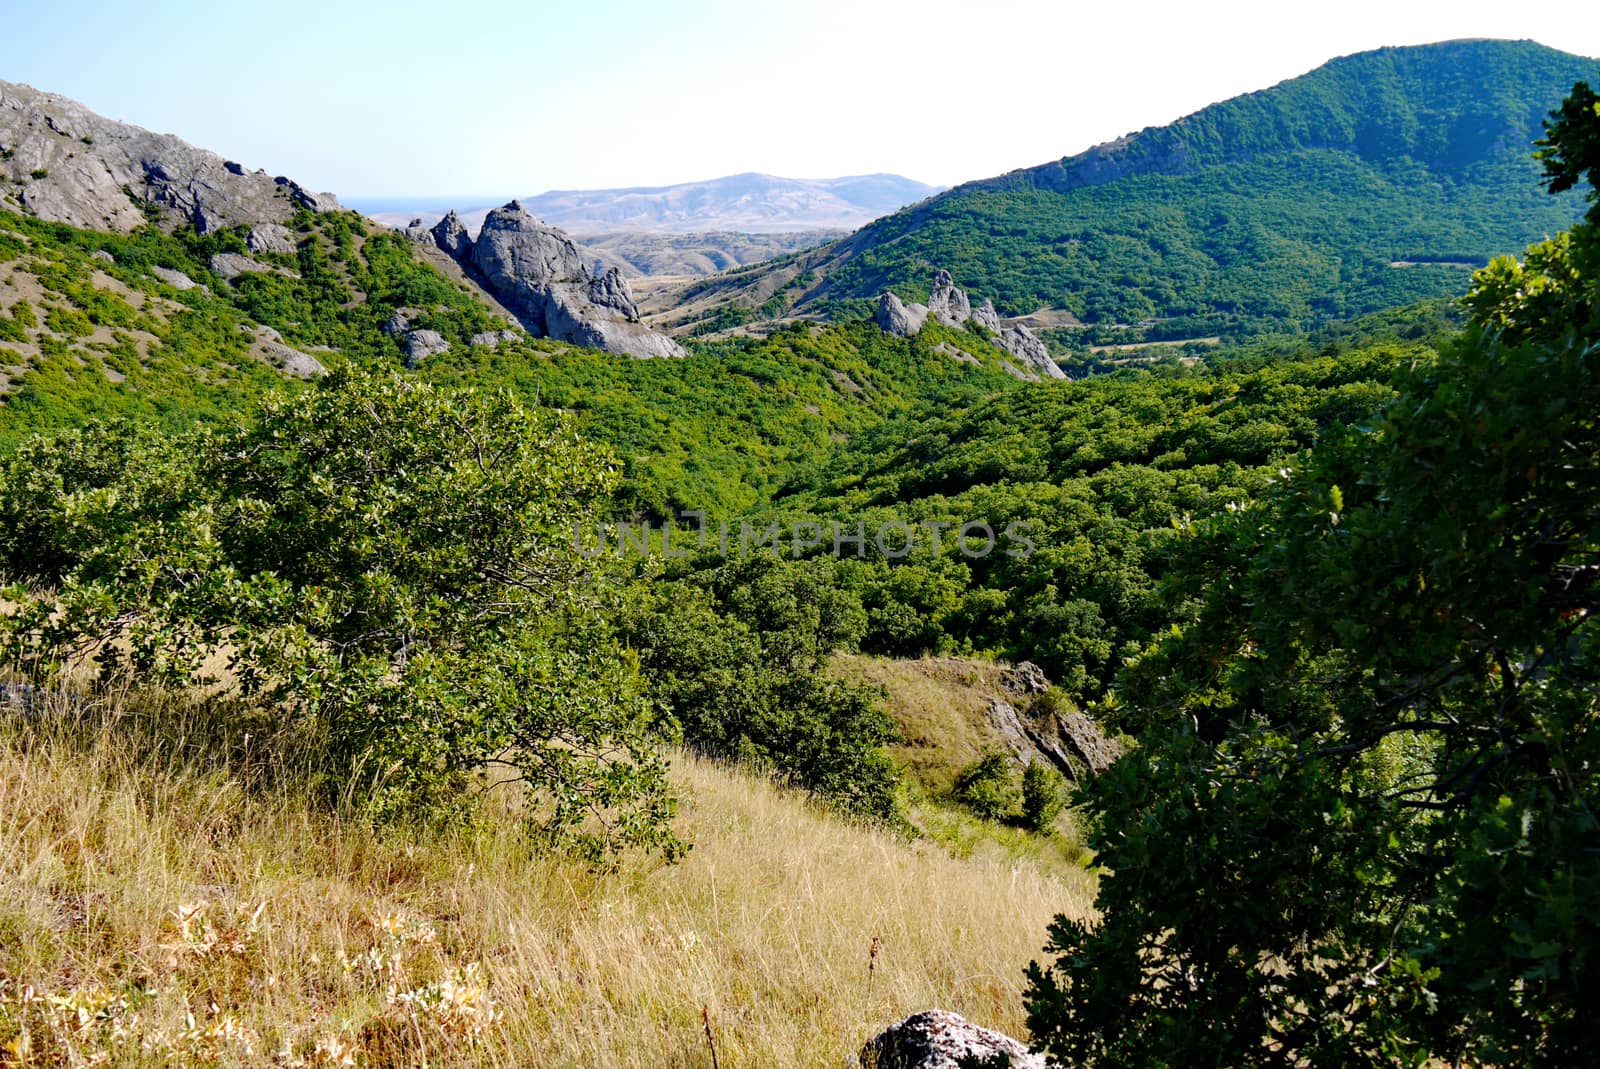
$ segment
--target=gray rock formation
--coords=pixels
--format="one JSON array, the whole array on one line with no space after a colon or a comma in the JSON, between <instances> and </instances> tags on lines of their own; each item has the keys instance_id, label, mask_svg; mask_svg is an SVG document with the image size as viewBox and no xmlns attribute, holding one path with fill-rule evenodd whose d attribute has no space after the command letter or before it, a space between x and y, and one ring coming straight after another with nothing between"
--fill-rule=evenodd
<instances>
[{"instance_id":1,"label":"gray rock formation","mask_svg":"<svg viewBox=\"0 0 1600 1069\"><path fill-rule=\"evenodd\" d=\"M398 338L403 336L409 332L413 321L421 316L422 312L418 309L412 308L399 308L394 311L381 329L388 336Z\"/></svg>"},{"instance_id":2,"label":"gray rock formation","mask_svg":"<svg viewBox=\"0 0 1600 1069\"><path fill-rule=\"evenodd\" d=\"M500 344L518 342L523 337L518 332L510 330L499 330L478 333L472 336L469 343L474 347L496 349Z\"/></svg>"},{"instance_id":3,"label":"gray rock formation","mask_svg":"<svg viewBox=\"0 0 1600 1069\"><path fill-rule=\"evenodd\" d=\"M880 297L876 318L877 325L886 332L899 337L910 337L920 332L928 316L928 308L920 304L906 305L898 296L891 292L885 292Z\"/></svg>"},{"instance_id":4,"label":"gray rock formation","mask_svg":"<svg viewBox=\"0 0 1600 1069\"><path fill-rule=\"evenodd\" d=\"M154 266L150 269L153 276L160 281L180 291L184 291L196 288L199 284L184 273L175 269L158 266Z\"/></svg>"},{"instance_id":5,"label":"gray rock formation","mask_svg":"<svg viewBox=\"0 0 1600 1069\"><path fill-rule=\"evenodd\" d=\"M627 280L614 269L597 274L571 239L562 232L539 222L516 201L489 213L475 242L452 212L431 231L435 244L456 259L497 298L506 304L533 335L637 357L682 356L687 353L672 339L643 326Z\"/></svg>"},{"instance_id":6,"label":"gray rock formation","mask_svg":"<svg viewBox=\"0 0 1600 1069\"><path fill-rule=\"evenodd\" d=\"M992 334L999 335L1002 329L997 312L991 300L986 299L980 307L973 312L972 320Z\"/></svg>"},{"instance_id":7,"label":"gray rock formation","mask_svg":"<svg viewBox=\"0 0 1600 1069\"><path fill-rule=\"evenodd\" d=\"M935 273L928 308L929 314L945 325L960 329L973 316L967 293L955 286L952 275L946 270L941 269Z\"/></svg>"},{"instance_id":8,"label":"gray rock formation","mask_svg":"<svg viewBox=\"0 0 1600 1069\"><path fill-rule=\"evenodd\" d=\"M865 1069L963 1069L963 1065L982 1064L1008 1065L1013 1069L1050 1069L1051 1063L1012 1037L980 1027L949 1011L934 1009L914 1014L869 1040L858 1055L857 1064Z\"/></svg>"},{"instance_id":9,"label":"gray rock formation","mask_svg":"<svg viewBox=\"0 0 1600 1069\"><path fill-rule=\"evenodd\" d=\"M92 251L91 257L112 266L116 265L116 260L112 253L102 249Z\"/></svg>"},{"instance_id":10,"label":"gray rock formation","mask_svg":"<svg viewBox=\"0 0 1600 1069\"><path fill-rule=\"evenodd\" d=\"M430 230L430 234L437 247L458 261L462 260L470 252L472 241L469 231L456 212L452 210Z\"/></svg>"},{"instance_id":11,"label":"gray rock formation","mask_svg":"<svg viewBox=\"0 0 1600 1069\"><path fill-rule=\"evenodd\" d=\"M238 253L219 253L212 256L209 265L212 271L226 280L230 281L243 275L255 273L275 273L289 275L293 274L275 265L268 264Z\"/></svg>"},{"instance_id":12,"label":"gray rock formation","mask_svg":"<svg viewBox=\"0 0 1600 1069\"><path fill-rule=\"evenodd\" d=\"M252 171L178 139L105 118L67 98L0 81L0 146L6 158L0 164L0 206L13 207L47 220L90 229L127 232L146 221L145 207L152 205L169 224L192 223L202 234L229 226L289 222L299 207L319 212L339 209L332 195L310 193L290 180Z\"/></svg>"},{"instance_id":13,"label":"gray rock formation","mask_svg":"<svg viewBox=\"0 0 1600 1069\"><path fill-rule=\"evenodd\" d=\"M303 378L311 378L325 373L325 366L314 356L285 344L279 332L270 326L258 325L253 327L241 325L239 329L253 337L260 355L275 367L286 373Z\"/></svg>"},{"instance_id":14,"label":"gray rock formation","mask_svg":"<svg viewBox=\"0 0 1600 1069\"><path fill-rule=\"evenodd\" d=\"M1065 379L1066 375L1052 357L1044 343L1025 326L1018 324L999 334L998 343L1015 357L1027 371L1031 371L1038 377L1053 379Z\"/></svg>"},{"instance_id":15,"label":"gray rock formation","mask_svg":"<svg viewBox=\"0 0 1600 1069\"><path fill-rule=\"evenodd\" d=\"M1029 662L1022 662L1006 671L1001 680L1005 696L991 698L985 710L985 720L1021 768L1037 759L1052 765L1074 782L1105 771L1122 753L1122 748L1091 717L1070 706L1062 708L1058 703L1038 700L1052 685L1040 667Z\"/></svg>"},{"instance_id":16,"label":"gray rock formation","mask_svg":"<svg viewBox=\"0 0 1600 1069\"><path fill-rule=\"evenodd\" d=\"M250 229L247 239L247 246L252 252L291 255L296 254L297 248L292 232L288 227L274 223L256 225Z\"/></svg>"},{"instance_id":17,"label":"gray rock formation","mask_svg":"<svg viewBox=\"0 0 1600 1069\"><path fill-rule=\"evenodd\" d=\"M446 353L451 349L450 343L440 333L430 330L413 330L405 336L406 368L412 369L429 357Z\"/></svg>"}]
</instances>

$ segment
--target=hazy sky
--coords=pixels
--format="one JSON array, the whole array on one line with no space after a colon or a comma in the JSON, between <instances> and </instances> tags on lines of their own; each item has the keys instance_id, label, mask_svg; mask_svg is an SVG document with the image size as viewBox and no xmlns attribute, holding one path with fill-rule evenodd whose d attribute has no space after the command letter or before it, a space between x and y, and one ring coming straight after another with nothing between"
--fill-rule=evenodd
<instances>
[{"instance_id":1,"label":"hazy sky","mask_svg":"<svg viewBox=\"0 0 1600 1069\"><path fill-rule=\"evenodd\" d=\"M813 178L886 171L947 185L1053 159L1304 72L1337 55L1380 46L1467 37L1526 37L1579 54L1600 57L1600 15L1592 2L1455 2L1225 3L1096 0L1089 2L809 0L780 6L705 0L520 0L354 3L337 0L163 0L0 0L0 77L69 95L112 117L174 134L227 156L345 196L444 195L468 198L568 188L666 184L745 171Z\"/></svg>"}]
</instances>

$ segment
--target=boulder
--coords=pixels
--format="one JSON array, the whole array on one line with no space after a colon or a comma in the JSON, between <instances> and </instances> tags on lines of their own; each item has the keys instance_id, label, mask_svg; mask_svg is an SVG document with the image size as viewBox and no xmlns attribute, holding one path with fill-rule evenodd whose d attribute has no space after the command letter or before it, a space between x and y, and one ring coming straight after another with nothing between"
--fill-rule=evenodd
<instances>
[{"instance_id":1,"label":"boulder","mask_svg":"<svg viewBox=\"0 0 1600 1069\"><path fill-rule=\"evenodd\" d=\"M253 225L247 236L247 246L252 252L291 255L296 254L297 248L292 231L288 227L273 223Z\"/></svg>"},{"instance_id":2,"label":"boulder","mask_svg":"<svg viewBox=\"0 0 1600 1069\"><path fill-rule=\"evenodd\" d=\"M91 254L92 258L113 266L116 264L115 257L108 251L101 249L96 249Z\"/></svg>"},{"instance_id":3,"label":"boulder","mask_svg":"<svg viewBox=\"0 0 1600 1069\"><path fill-rule=\"evenodd\" d=\"M408 333L405 338L406 364L407 369L413 369L426 358L448 352L452 346L440 333L430 330L415 330Z\"/></svg>"},{"instance_id":4,"label":"boulder","mask_svg":"<svg viewBox=\"0 0 1600 1069\"><path fill-rule=\"evenodd\" d=\"M1051 682L1039 666L1029 661L1023 661L1006 670L1002 678L1002 684L1007 690L1020 695L1034 695L1043 693L1050 688Z\"/></svg>"},{"instance_id":5,"label":"boulder","mask_svg":"<svg viewBox=\"0 0 1600 1069\"><path fill-rule=\"evenodd\" d=\"M949 271L940 269L935 273L932 290L928 304L928 312L938 321L948 326L960 328L972 317L970 302L966 293L955 286L952 276Z\"/></svg>"},{"instance_id":6,"label":"boulder","mask_svg":"<svg viewBox=\"0 0 1600 1069\"><path fill-rule=\"evenodd\" d=\"M510 330L498 330L478 333L472 336L469 343L474 347L479 347L495 349L501 344L519 341L523 337L518 332Z\"/></svg>"},{"instance_id":7,"label":"boulder","mask_svg":"<svg viewBox=\"0 0 1600 1069\"><path fill-rule=\"evenodd\" d=\"M1044 1056L1030 1051L1023 1043L1005 1034L982 1028L949 1011L934 1009L912 1015L869 1040L858 1055L857 1063L864 1069L962 1069L974 1065L1007 1065L1012 1069L1051 1069Z\"/></svg>"},{"instance_id":8,"label":"boulder","mask_svg":"<svg viewBox=\"0 0 1600 1069\"><path fill-rule=\"evenodd\" d=\"M186 274L180 271L160 266L153 266L150 271L156 279L180 291L186 291L195 288L199 285Z\"/></svg>"},{"instance_id":9,"label":"boulder","mask_svg":"<svg viewBox=\"0 0 1600 1069\"><path fill-rule=\"evenodd\" d=\"M910 337L920 332L927 318L928 310L925 306L918 304L906 305L898 296L891 292L885 292L880 296L878 309L875 317L878 326L887 333L901 337Z\"/></svg>"},{"instance_id":10,"label":"boulder","mask_svg":"<svg viewBox=\"0 0 1600 1069\"><path fill-rule=\"evenodd\" d=\"M410 331L412 322L423 314L420 309L410 308L400 308L395 310L387 320L381 329L388 336L396 338L402 337Z\"/></svg>"},{"instance_id":11,"label":"boulder","mask_svg":"<svg viewBox=\"0 0 1600 1069\"><path fill-rule=\"evenodd\" d=\"M294 277L294 273L277 266L264 263L246 255L235 253L219 253L212 256L209 265L212 271L227 281L231 281L246 274L276 273Z\"/></svg>"},{"instance_id":12,"label":"boulder","mask_svg":"<svg viewBox=\"0 0 1600 1069\"><path fill-rule=\"evenodd\" d=\"M986 299L980 307L973 312L972 320L992 334L999 335L1003 330L996 310L991 300Z\"/></svg>"}]
</instances>

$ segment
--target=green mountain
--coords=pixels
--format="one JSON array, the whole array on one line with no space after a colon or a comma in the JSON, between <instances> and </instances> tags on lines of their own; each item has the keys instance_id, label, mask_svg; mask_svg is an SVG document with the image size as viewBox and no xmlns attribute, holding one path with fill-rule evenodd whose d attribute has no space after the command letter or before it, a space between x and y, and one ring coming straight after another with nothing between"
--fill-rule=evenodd
<instances>
[{"instance_id":1,"label":"green mountain","mask_svg":"<svg viewBox=\"0 0 1600 1069\"><path fill-rule=\"evenodd\" d=\"M959 285L1013 315L1060 308L1087 324L1140 324L1155 338L1299 327L1461 291L1467 269L1569 225L1580 212L1576 196L1551 198L1541 190L1530 154L1545 117L1577 80L1600 74L1600 63L1529 42L1474 40L1374 51L1337 59L1303 76L1059 161L962 186L869 225L840 242L690 290L688 319L727 322L746 314L842 313L890 288L906 299L923 299L933 268L949 269Z\"/></svg>"}]
</instances>

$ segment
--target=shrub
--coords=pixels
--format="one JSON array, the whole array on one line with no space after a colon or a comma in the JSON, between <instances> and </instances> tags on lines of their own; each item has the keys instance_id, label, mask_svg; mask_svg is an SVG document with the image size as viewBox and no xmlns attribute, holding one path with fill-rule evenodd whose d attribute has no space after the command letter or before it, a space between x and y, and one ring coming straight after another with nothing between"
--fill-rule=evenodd
<instances>
[{"instance_id":1,"label":"shrub","mask_svg":"<svg viewBox=\"0 0 1600 1069\"><path fill-rule=\"evenodd\" d=\"M996 821L1003 820L1014 813L1017 802L1017 792L1011 763L1005 755L996 751L987 751L975 762L968 766L958 775L954 787L955 797L983 818Z\"/></svg>"},{"instance_id":2,"label":"shrub","mask_svg":"<svg viewBox=\"0 0 1600 1069\"><path fill-rule=\"evenodd\" d=\"M1066 798L1065 785L1061 775L1054 769L1036 760L1031 762L1022 777L1021 806L1023 823L1029 830L1042 834L1049 834L1053 829L1055 821L1065 806Z\"/></svg>"}]
</instances>

